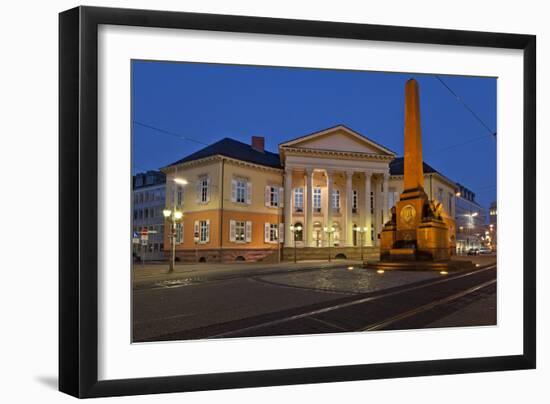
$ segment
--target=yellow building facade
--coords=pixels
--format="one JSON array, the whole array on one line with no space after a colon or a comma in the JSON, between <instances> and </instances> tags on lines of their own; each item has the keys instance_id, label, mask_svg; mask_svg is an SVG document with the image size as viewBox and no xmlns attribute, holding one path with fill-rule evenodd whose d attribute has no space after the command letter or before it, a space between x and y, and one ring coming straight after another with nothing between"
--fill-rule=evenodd
<instances>
[{"instance_id":1,"label":"yellow building facade","mask_svg":"<svg viewBox=\"0 0 550 404\"><path fill-rule=\"evenodd\" d=\"M230 262L240 260L274 262L283 259L292 259L296 250L299 259L326 259L330 249L332 257L359 258L361 244L367 254L376 254L381 230L402 190L402 176L395 153L347 127L341 125L291 140L279 145L279 155L264 150L263 138L254 137L251 146L231 139L225 139L162 169L166 176L166 207L183 211L183 219L176 225L176 255L180 261ZM455 184L432 169L425 172L427 191L433 193L433 199L440 199L448 217L453 218ZM167 223L165 227L164 244L166 253L170 251L171 226ZM178 185L174 179L185 180L187 185Z\"/></svg>"}]
</instances>

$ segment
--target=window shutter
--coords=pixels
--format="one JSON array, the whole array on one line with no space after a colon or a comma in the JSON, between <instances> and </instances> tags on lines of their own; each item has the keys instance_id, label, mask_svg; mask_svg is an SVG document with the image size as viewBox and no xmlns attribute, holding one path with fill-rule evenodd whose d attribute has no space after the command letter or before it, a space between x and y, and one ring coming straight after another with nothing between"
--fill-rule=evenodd
<instances>
[{"instance_id":1,"label":"window shutter","mask_svg":"<svg viewBox=\"0 0 550 404\"><path fill-rule=\"evenodd\" d=\"M269 207L271 206L270 201L270 186L266 186L265 191L265 206Z\"/></svg>"},{"instance_id":2,"label":"window shutter","mask_svg":"<svg viewBox=\"0 0 550 404\"><path fill-rule=\"evenodd\" d=\"M269 243L270 241L270 223L265 223L264 226L264 241L265 243Z\"/></svg>"},{"instance_id":3,"label":"window shutter","mask_svg":"<svg viewBox=\"0 0 550 404\"><path fill-rule=\"evenodd\" d=\"M231 194L231 200L232 202L236 202L236 195L237 181L233 179L231 183L232 183Z\"/></svg>"},{"instance_id":4,"label":"window shutter","mask_svg":"<svg viewBox=\"0 0 550 404\"><path fill-rule=\"evenodd\" d=\"M252 193L251 186L252 188L252 184L249 180L247 183L246 194L246 202L247 204L251 204Z\"/></svg>"},{"instance_id":5,"label":"window shutter","mask_svg":"<svg viewBox=\"0 0 550 404\"><path fill-rule=\"evenodd\" d=\"M246 238L246 242L249 243L252 241L252 222L250 221L246 221L245 234Z\"/></svg>"},{"instance_id":6,"label":"window shutter","mask_svg":"<svg viewBox=\"0 0 550 404\"><path fill-rule=\"evenodd\" d=\"M205 242L208 243L210 242L210 220L207 219L206 222L206 238Z\"/></svg>"},{"instance_id":7,"label":"window shutter","mask_svg":"<svg viewBox=\"0 0 550 404\"><path fill-rule=\"evenodd\" d=\"M280 207L284 207L284 188L280 186L278 194L279 202L278 200L279 204Z\"/></svg>"},{"instance_id":8,"label":"window shutter","mask_svg":"<svg viewBox=\"0 0 550 404\"><path fill-rule=\"evenodd\" d=\"M209 202L211 197L211 180L208 176L207 181L207 195L206 202Z\"/></svg>"},{"instance_id":9,"label":"window shutter","mask_svg":"<svg viewBox=\"0 0 550 404\"><path fill-rule=\"evenodd\" d=\"M285 227L284 223L280 223L279 226L279 243L283 243L284 241L284 233Z\"/></svg>"},{"instance_id":10,"label":"window shutter","mask_svg":"<svg viewBox=\"0 0 550 404\"><path fill-rule=\"evenodd\" d=\"M235 222L234 220L230 220L230 240L231 242L235 242Z\"/></svg>"},{"instance_id":11,"label":"window shutter","mask_svg":"<svg viewBox=\"0 0 550 404\"><path fill-rule=\"evenodd\" d=\"M201 203L201 186L202 180L200 177L196 184L196 202L197 204Z\"/></svg>"}]
</instances>

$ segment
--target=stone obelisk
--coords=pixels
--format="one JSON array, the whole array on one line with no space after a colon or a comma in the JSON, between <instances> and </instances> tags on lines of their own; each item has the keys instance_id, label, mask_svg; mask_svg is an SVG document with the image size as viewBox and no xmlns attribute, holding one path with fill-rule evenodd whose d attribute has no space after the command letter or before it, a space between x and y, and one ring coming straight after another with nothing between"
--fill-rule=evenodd
<instances>
[{"instance_id":1,"label":"stone obelisk","mask_svg":"<svg viewBox=\"0 0 550 404\"><path fill-rule=\"evenodd\" d=\"M421 137L420 115L419 94L418 83L413 79L409 79L405 86L405 103L404 126L404 191L423 189L424 184L423 171L422 142Z\"/></svg>"},{"instance_id":2,"label":"stone obelisk","mask_svg":"<svg viewBox=\"0 0 550 404\"><path fill-rule=\"evenodd\" d=\"M404 169L403 190L397 203L391 220L385 224L381 234L381 245L380 249L381 259L385 261L405 261L412 262L420 260L442 261L449 258L449 227L441 217L440 210L427 196L424 187L419 91L418 83L413 79L406 81L405 90L404 140ZM415 264L403 264L403 268L416 267Z\"/></svg>"}]
</instances>

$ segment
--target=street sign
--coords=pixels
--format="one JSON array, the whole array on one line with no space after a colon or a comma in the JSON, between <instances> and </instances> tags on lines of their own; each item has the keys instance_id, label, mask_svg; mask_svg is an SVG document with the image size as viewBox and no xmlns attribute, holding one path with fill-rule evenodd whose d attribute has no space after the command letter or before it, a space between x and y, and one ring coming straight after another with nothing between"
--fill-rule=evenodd
<instances>
[{"instance_id":1,"label":"street sign","mask_svg":"<svg viewBox=\"0 0 550 404\"><path fill-rule=\"evenodd\" d=\"M135 244L139 244L140 242L140 238L138 237L133 237L132 239L132 243Z\"/></svg>"},{"instance_id":2,"label":"street sign","mask_svg":"<svg viewBox=\"0 0 550 404\"><path fill-rule=\"evenodd\" d=\"M142 237L143 235L147 235L148 233L148 228L143 228L142 227L141 232Z\"/></svg>"},{"instance_id":3,"label":"street sign","mask_svg":"<svg viewBox=\"0 0 550 404\"><path fill-rule=\"evenodd\" d=\"M147 246L147 239L143 239L142 237L141 241L141 245L143 246Z\"/></svg>"},{"instance_id":4,"label":"street sign","mask_svg":"<svg viewBox=\"0 0 550 404\"><path fill-rule=\"evenodd\" d=\"M141 237L142 244L145 240L146 243L148 240L148 234L143 234L142 232Z\"/></svg>"}]
</instances>

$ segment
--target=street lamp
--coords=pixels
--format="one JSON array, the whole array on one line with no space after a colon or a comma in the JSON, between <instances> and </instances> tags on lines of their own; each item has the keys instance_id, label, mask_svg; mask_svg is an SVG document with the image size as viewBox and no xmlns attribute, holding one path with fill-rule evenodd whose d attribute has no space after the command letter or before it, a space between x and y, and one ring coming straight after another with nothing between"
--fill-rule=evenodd
<instances>
[{"instance_id":1,"label":"street lamp","mask_svg":"<svg viewBox=\"0 0 550 404\"><path fill-rule=\"evenodd\" d=\"M297 246L296 241L297 232L299 232L302 230L302 226L298 224L297 226L292 225L291 224L290 229L293 234L294 244L294 263L298 262L297 261Z\"/></svg>"},{"instance_id":2,"label":"street lamp","mask_svg":"<svg viewBox=\"0 0 550 404\"><path fill-rule=\"evenodd\" d=\"M334 234L335 229L331 225L330 229L329 227L324 227L324 232L328 234L328 261L331 262L331 236L333 232Z\"/></svg>"},{"instance_id":3,"label":"street lamp","mask_svg":"<svg viewBox=\"0 0 550 404\"><path fill-rule=\"evenodd\" d=\"M176 241L177 223L182 220L183 216L183 212L176 208L177 204L177 190L175 186L173 188L173 209L167 208L163 209L163 215L165 219L171 222L171 233L170 237L171 243L171 256L169 266L169 273L173 272L175 268L175 249ZM181 178L174 178L174 183L181 186L184 186L188 184L188 180Z\"/></svg>"},{"instance_id":4,"label":"street lamp","mask_svg":"<svg viewBox=\"0 0 550 404\"><path fill-rule=\"evenodd\" d=\"M365 234L367 232L368 228L366 227L354 227L354 229L353 230L360 234L360 243L361 259L362 263L364 261L363 248L363 234Z\"/></svg>"},{"instance_id":5,"label":"street lamp","mask_svg":"<svg viewBox=\"0 0 550 404\"><path fill-rule=\"evenodd\" d=\"M177 222L181 221L183 217L183 213L180 211L175 209L173 210L167 208L163 210L163 214L166 219L171 222L171 226L172 230L170 235L171 247L171 257L169 265L169 273L174 272L175 260L175 252L176 238Z\"/></svg>"}]
</instances>

